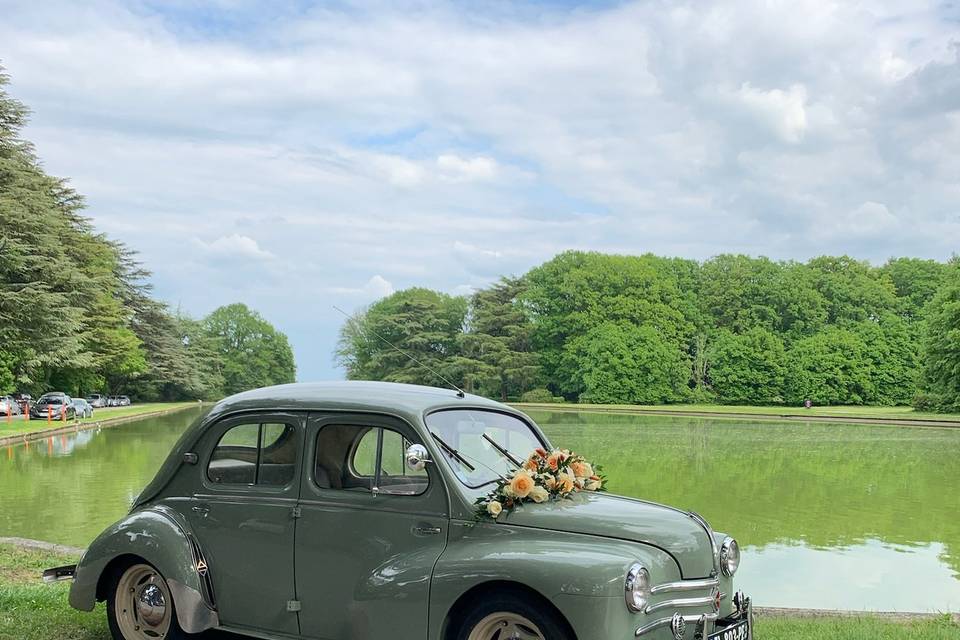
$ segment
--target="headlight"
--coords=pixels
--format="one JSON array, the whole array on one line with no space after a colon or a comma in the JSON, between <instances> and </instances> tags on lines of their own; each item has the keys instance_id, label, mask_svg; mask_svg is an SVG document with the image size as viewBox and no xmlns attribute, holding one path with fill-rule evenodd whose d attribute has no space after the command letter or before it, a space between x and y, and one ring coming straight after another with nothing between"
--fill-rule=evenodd
<instances>
[{"instance_id":1,"label":"headlight","mask_svg":"<svg viewBox=\"0 0 960 640\"><path fill-rule=\"evenodd\" d=\"M635 563L630 568L627 573L625 583L625 598L627 606L630 610L638 612L643 611L647 605L650 594L650 577L648 572L642 565Z\"/></svg>"},{"instance_id":2,"label":"headlight","mask_svg":"<svg viewBox=\"0 0 960 640\"><path fill-rule=\"evenodd\" d=\"M721 545L720 554L720 567L725 576L733 576L739 567L740 559L740 552L738 543L731 537L727 537Z\"/></svg>"}]
</instances>

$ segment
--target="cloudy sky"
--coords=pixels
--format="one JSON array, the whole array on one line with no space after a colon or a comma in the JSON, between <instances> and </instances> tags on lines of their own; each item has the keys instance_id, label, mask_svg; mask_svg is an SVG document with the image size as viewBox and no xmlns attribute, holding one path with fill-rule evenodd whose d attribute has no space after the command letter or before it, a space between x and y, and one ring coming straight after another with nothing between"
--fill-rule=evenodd
<instances>
[{"instance_id":1,"label":"cloudy sky","mask_svg":"<svg viewBox=\"0 0 960 640\"><path fill-rule=\"evenodd\" d=\"M34 110L27 133L50 172L72 178L99 229L137 249L152 272L158 297L196 316L233 301L247 301L292 338L302 381L340 377L331 356L341 318L331 305L353 310L397 289L418 285L464 294L503 274L519 274L566 248L703 257L726 251L801 259L824 253L845 253L879 263L896 254L944 259L960 248L960 10L953 1L826 2L792 1L580 3L254 2L0 0L0 61L12 78L10 92Z\"/></svg>"}]
</instances>

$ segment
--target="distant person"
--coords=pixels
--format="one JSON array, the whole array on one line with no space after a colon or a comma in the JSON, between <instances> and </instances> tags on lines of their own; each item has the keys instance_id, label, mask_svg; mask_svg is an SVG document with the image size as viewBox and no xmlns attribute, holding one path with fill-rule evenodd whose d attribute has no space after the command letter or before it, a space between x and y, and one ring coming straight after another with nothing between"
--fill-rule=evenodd
<instances>
[{"instance_id":1,"label":"distant person","mask_svg":"<svg viewBox=\"0 0 960 640\"><path fill-rule=\"evenodd\" d=\"M807 410L808 409L812 408L812 402L810 399L806 399L804 402L804 406Z\"/></svg>"}]
</instances>

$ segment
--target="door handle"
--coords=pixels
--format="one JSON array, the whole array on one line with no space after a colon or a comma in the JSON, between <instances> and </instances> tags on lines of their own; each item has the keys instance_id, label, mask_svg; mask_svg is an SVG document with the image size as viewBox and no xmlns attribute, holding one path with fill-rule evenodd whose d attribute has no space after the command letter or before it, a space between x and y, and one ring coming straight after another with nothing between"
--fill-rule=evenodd
<instances>
[{"instance_id":1,"label":"door handle","mask_svg":"<svg viewBox=\"0 0 960 640\"><path fill-rule=\"evenodd\" d=\"M195 513L202 517L206 517L209 513L210 507L206 505L199 505L191 507L191 510Z\"/></svg>"},{"instance_id":2,"label":"door handle","mask_svg":"<svg viewBox=\"0 0 960 640\"><path fill-rule=\"evenodd\" d=\"M417 525L414 530L416 534L423 535L435 535L441 533L442 529L438 526L424 525Z\"/></svg>"}]
</instances>

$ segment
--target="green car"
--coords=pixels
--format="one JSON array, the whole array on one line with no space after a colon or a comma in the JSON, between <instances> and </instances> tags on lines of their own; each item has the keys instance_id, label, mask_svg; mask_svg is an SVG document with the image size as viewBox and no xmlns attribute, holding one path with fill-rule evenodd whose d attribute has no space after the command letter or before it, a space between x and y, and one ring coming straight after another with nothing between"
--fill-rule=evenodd
<instances>
[{"instance_id":1,"label":"green car","mask_svg":"<svg viewBox=\"0 0 960 640\"><path fill-rule=\"evenodd\" d=\"M110 629L115 640L178 640L210 628L260 638L346 640L594 640L648 638L746 640L752 637L751 601L733 588L740 553L734 539L715 532L696 514L636 499L591 492L536 504L523 504L494 518L478 515L476 503L535 448L552 449L545 435L526 415L508 406L457 391L386 383L284 384L227 397L183 435L154 479L136 500L129 515L107 529L89 547L77 565L48 570L47 579L73 579L69 604L88 612L105 600Z\"/></svg>"}]
</instances>

